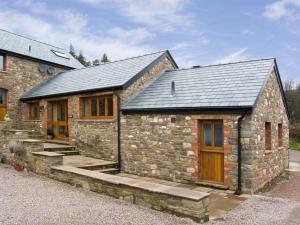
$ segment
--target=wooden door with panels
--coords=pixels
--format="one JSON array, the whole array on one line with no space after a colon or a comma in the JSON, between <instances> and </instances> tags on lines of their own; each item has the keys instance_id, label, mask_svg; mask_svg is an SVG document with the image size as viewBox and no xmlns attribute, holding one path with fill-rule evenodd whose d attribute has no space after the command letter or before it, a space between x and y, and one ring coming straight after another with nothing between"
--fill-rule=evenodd
<instances>
[{"instance_id":1,"label":"wooden door with panels","mask_svg":"<svg viewBox=\"0 0 300 225\"><path fill-rule=\"evenodd\" d=\"M68 102L67 100L63 100L61 101L52 101L48 102L48 116L47 127L48 133L51 132L54 137L54 139L63 140L67 141L69 136L68 119Z\"/></svg>"},{"instance_id":2,"label":"wooden door with panels","mask_svg":"<svg viewBox=\"0 0 300 225\"><path fill-rule=\"evenodd\" d=\"M224 182L224 142L223 121L221 120L203 120L199 122L199 128L200 134L199 142L200 140L199 167L199 173L200 181L221 184L225 183Z\"/></svg>"},{"instance_id":3,"label":"wooden door with panels","mask_svg":"<svg viewBox=\"0 0 300 225\"><path fill-rule=\"evenodd\" d=\"M4 89L0 88L0 121L3 121L7 113L7 91Z\"/></svg>"}]
</instances>

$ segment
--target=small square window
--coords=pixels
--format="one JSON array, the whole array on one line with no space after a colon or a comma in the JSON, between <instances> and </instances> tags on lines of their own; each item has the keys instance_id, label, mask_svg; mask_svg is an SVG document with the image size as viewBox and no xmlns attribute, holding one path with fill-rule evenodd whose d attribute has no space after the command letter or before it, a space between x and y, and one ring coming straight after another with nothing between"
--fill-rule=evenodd
<instances>
[{"instance_id":1,"label":"small square window","mask_svg":"<svg viewBox=\"0 0 300 225\"><path fill-rule=\"evenodd\" d=\"M272 137L271 128L271 124L270 122L266 122L265 125L265 149L267 150L271 150L272 146L272 140L271 142Z\"/></svg>"},{"instance_id":2,"label":"small square window","mask_svg":"<svg viewBox=\"0 0 300 225\"><path fill-rule=\"evenodd\" d=\"M29 116L29 120L39 120L40 118L39 106L39 102L31 102L33 103L28 103Z\"/></svg>"},{"instance_id":3,"label":"small square window","mask_svg":"<svg viewBox=\"0 0 300 225\"><path fill-rule=\"evenodd\" d=\"M283 131L282 124L278 124L278 145L280 148L283 144Z\"/></svg>"}]
</instances>

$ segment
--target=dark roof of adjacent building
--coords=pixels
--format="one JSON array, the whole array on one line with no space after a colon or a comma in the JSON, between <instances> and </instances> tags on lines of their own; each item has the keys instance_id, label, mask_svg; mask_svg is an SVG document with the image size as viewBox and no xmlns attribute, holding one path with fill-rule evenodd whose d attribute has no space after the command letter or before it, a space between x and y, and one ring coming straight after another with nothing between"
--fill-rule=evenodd
<instances>
[{"instance_id":1,"label":"dark roof of adjacent building","mask_svg":"<svg viewBox=\"0 0 300 225\"><path fill-rule=\"evenodd\" d=\"M70 68L83 68L83 65L76 60L73 56L69 54L69 52L64 49L57 47L38 41L16 34L0 29L0 50L3 51L19 55L24 57L28 57L33 59L51 63L57 65L59 65Z\"/></svg>"},{"instance_id":2,"label":"dark roof of adjacent building","mask_svg":"<svg viewBox=\"0 0 300 225\"><path fill-rule=\"evenodd\" d=\"M168 57L174 65L175 68L178 68L169 51L162 51L145 55L102 64L99 65L76 70L67 71L59 74L45 81L28 92L21 97L21 100L26 100L30 99L71 94L111 89L125 88L137 79L144 73L155 65L164 57Z\"/></svg>"},{"instance_id":3,"label":"dark roof of adjacent building","mask_svg":"<svg viewBox=\"0 0 300 225\"><path fill-rule=\"evenodd\" d=\"M276 63L274 58L263 59L224 64L201 66L197 68L183 69L168 71L158 77L150 83L143 89L130 99L128 103L122 108L126 111L160 111L166 109L195 109L246 108L252 108L255 104L262 90ZM175 90L172 95L171 84L173 81L175 85ZM280 80L281 88L282 85Z\"/></svg>"}]
</instances>

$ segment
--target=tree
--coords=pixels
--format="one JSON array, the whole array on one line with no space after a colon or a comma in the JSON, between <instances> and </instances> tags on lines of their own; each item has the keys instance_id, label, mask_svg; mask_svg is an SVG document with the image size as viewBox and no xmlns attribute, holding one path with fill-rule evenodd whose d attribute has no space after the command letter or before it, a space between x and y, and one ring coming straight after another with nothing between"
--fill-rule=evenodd
<instances>
[{"instance_id":1,"label":"tree","mask_svg":"<svg viewBox=\"0 0 300 225\"><path fill-rule=\"evenodd\" d=\"M76 53L74 48L72 44L70 44L69 52L75 59L76 57Z\"/></svg>"},{"instance_id":2,"label":"tree","mask_svg":"<svg viewBox=\"0 0 300 225\"><path fill-rule=\"evenodd\" d=\"M107 56L106 53L104 53L101 60L101 63L105 63L110 62L110 61Z\"/></svg>"},{"instance_id":3,"label":"tree","mask_svg":"<svg viewBox=\"0 0 300 225\"><path fill-rule=\"evenodd\" d=\"M95 59L92 63L93 66L101 65L99 64L101 63L99 59Z\"/></svg>"},{"instance_id":4,"label":"tree","mask_svg":"<svg viewBox=\"0 0 300 225\"><path fill-rule=\"evenodd\" d=\"M82 51L80 51L78 56L76 56L76 58L82 65L86 66L87 62L85 57L84 56Z\"/></svg>"},{"instance_id":5,"label":"tree","mask_svg":"<svg viewBox=\"0 0 300 225\"><path fill-rule=\"evenodd\" d=\"M300 99L300 83L296 84L295 82L291 81L286 81L284 85L286 99L288 107L290 114L290 135L291 139L300 141L300 103L299 105Z\"/></svg>"},{"instance_id":6,"label":"tree","mask_svg":"<svg viewBox=\"0 0 300 225\"><path fill-rule=\"evenodd\" d=\"M100 63L105 63L110 62L110 61L105 53L103 55L101 60L97 59L96 59L92 61L88 61L81 50L80 49L79 54L77 54L73 45L71 44L70 43L69 53L83 65L86 67L91 66L96 66L102 64Z\"/></svg>"}]
</instances>

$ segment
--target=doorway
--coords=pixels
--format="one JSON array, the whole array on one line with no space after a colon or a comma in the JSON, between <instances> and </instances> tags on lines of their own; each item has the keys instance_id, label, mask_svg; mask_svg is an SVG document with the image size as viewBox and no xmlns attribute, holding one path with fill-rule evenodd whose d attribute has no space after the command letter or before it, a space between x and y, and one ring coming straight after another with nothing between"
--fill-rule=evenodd
<instances>
[{"instance_id":1,"label":"doorway","mask_svg":"<svg viewBox=\"0 0 300 225\"><path fill-rule=\"evenodd\" d=\"M52 101L48 102L48 113L47 130L47 134L53 137L54 139L67 141L69 136L68 119L68 102L67 100L63 100L61 101Z\"/></svg>"},{"instance_id":2,"label":"doorway","mask_svg":"<svg viewBox=\"0 0 300 225\"><path fill-rule=\"evenodd\" d=\"M0 88L0 121L3 121L7 113L7 91L4 89Z\"/></svg>"},{"instance_id":3,"label":"doorway","mask_svg":"<svg viewBox=\"0 0 300 225\"><path fill-rule=\"evenodd\" d=\"M224 183L224 144L223 120L203 120L199 122L200 132L200 139L199 170L199 176L201 181L220 184Z\"/></svg>"}]
</instances>

